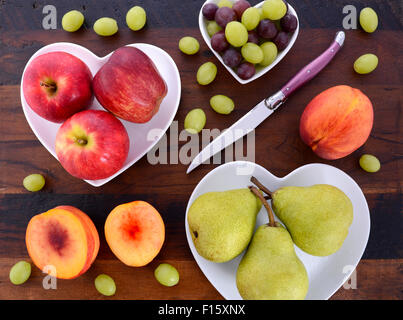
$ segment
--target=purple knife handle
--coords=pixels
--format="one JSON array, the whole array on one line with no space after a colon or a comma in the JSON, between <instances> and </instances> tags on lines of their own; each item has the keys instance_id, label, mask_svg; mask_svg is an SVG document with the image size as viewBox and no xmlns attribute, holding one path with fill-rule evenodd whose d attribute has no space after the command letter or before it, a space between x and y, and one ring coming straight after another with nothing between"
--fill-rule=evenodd
<instances>
[{"instance_id":1,"label":"purple knife handle","mask_svg":"<svg viewBox=\"0 0 403 320\"><path fill-rule=\"evenodd\" d=\"M345 35L343 31L339 31L336 35L335 39L330 46L330 47L314 60L297 73L286 85L281 88L281 91L284 95L286 99L296 90L316 76L333 58L340 49L344 43Z\"/></svg>"}]
</instances>

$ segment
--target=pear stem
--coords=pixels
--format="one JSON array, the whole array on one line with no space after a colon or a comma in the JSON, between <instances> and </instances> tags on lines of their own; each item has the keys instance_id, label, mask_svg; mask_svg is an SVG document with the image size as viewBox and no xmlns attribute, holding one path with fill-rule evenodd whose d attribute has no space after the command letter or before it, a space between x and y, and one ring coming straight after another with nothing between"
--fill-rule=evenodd
<instances>
[{"instance_id":1,"label":"pear stem","mask_svg":"<svg viewBox=\"0 0 403 320\"><path fill-rule=\"evenodd\" d=\"M269 221L269 226L272 227L276 227L275 223L274 216L273 212L270 206L264 197L261 193L257 188L253 186L249 186L249 188L260 200L266 209L268 213Z\"/></svg>"},{"instance_id":2,"label":"pear stem","mask_svg":"<svg viewBox=\"0 0 403 320\"><path fill-rule=\"evenodd\" d=\"M272 197L272 192L269 190L254 177L252 176L250 180L253 184L254 184L261 190L269 196L271 197L269 199L273 198Z\"/></svg>"}]
</instances>

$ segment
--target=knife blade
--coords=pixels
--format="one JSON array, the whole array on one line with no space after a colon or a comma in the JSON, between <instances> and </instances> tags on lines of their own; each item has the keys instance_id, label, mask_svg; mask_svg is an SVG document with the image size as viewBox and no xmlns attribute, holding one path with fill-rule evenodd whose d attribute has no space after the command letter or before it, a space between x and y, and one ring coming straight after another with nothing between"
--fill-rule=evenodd
<instances>
[{"instance_id":1,"label":"knife blade","mask_svg":"<svg viewBox=\"0 0 403 320\"><path fill-rule=\"evenodd\" d=\"M345 32L339 31L331 45L319 56L302 69L275 94L265 99L259 103L245 115L217 137L198 154L192 161L187 170L187 174L204 162L239 139L251 132L275 111L278 107L282 105L291 94L303 85L308 82L318 74L334 57L343 45L345 38Z\"/></svg>"}]
</instances>

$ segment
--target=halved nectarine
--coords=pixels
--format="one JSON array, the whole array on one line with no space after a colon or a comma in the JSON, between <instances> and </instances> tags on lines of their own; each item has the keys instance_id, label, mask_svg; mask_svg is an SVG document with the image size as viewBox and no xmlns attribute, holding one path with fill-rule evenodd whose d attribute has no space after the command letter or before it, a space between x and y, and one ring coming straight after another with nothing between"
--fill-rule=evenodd
<instances>
[{"instance_id":1,"label":"halved nectarine","mask_svg":"<svg viewBox=\"0 0 403 320\"><path fill-rule=\"evenodd\" d=\"M44 266L53 266L56 271L56 277L62 279L69 279L77 277L86 271L90 267L96 256L99 248L99 237L94 225L88 216L78 209L68 206L61 206L35 216L29 222L26 232L26 243L28 252L32 260L37 267L44 271Z\"/></svg>"},{"instance_id":2,"label":"halved nectarine","mask_svg":"<svg viewBox=\"0 0 403 320\"><path fill-rule=\"evenodd\" d=\"M105 234L106 240L113 253L124 263L129 266L143 266L152 261L159 252L163 244L165 237L165 228L164 223L158 211L148 203L143 201L136 201L120 205L113 209L106 219L105 226Z\"/></svg>"}]
</instances>

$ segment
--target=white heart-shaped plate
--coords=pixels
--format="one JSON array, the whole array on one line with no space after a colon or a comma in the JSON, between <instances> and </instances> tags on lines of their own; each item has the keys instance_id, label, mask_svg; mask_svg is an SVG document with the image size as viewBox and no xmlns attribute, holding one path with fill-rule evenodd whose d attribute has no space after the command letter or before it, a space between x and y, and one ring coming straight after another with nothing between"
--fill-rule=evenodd
<instances>
[{"instance_id":1,"label":"white heart-shaped plate","mask_svg":"<svg viewBox=\"0 0 403 320\"><path fill-rule=\"evenodd\" d=\"M290 13L294 15L297 19L297 27L290 39L288 46L282 51L278 54L276 58L269 66L265 67L257 68L254 76L249 79L245 80L241 79L232 68L228 67L224 62L220 54L212 49L210 38L211 39L207 31L206 25L208 20L203 17L202 10L203 6L207 3L217 3L217 0L207 0L203 5L200 10L199 17L199 28L203 38L207 45L217 58L231 74L236 80L242 84L248 83L260 77L266 73L270 70L276 65L280 62L293 46L297 38L299 31L299 21L298 16L296 12L292 6L288 2L288 9ZM254 7L259 8L263 5L264 1L263 1L258 4Z\"/></svg>"},{"instance_id":2,"label":"white heart-shaped plate","mask_svg":"<svg viewBox=\"0 0 403 320\"><path fill-rule=\"evenodd\" d=\"M370 219L368 206L362 190L352 178L342 171L332 166L321 164L309 164L298 168L283 178L278 178L261 166L251 162L237 161L224 164L209 172L198 184L190 197L186 211L185 224L187 240L193 255L200 268L211 283L224 298L234 300L242 299L236 287L236 271L244 252L234 259L225 263L216 263L206 260L197 253L190 234L187 221L188 210L195 199L206 192L219 191L241 188L245 188L251 184L250 177L254 176L263 184L272 191L284 186L308 186L316 184L328 184L338 187L349 197L353 205L354 215L353 222L349 229L349 233L342 246L336 253L326 257L315 257L304 252L295 246L296 252L298 256L304 264L308 273L309 281L309 290L305 299L314 300L324 300L329 298L341 287L354 271L364 252L368 240L370 228ZM268 222L267 214L263 207L257 217L256 227Z\"/></svg>"},{"instance_id":3,"label":"white heart-shaped plate","mask_svg":"<svg viewBox=\"0 0 403 320\"><path fill-rule=\"evenodd\" d=\"M124 171L136 162L150 150L161 138L172 122L178 109L181 93L181 82L178 69L174 61L169 54L160 48L149 44L138 43L128 45L137 48L143 51L154 63L166 83L168 90L166 97L163 100L157 113L149 122L142 124L138 124L119 119L125 127L128 133L130 140L130 147L128 156L122 168L113 175L105 179L97 180L84 180L93 186L98 187L106 183ZM87 49L77 44L60 42L51 44L44 47L37 51L30 59L24 69L21 81L21 101L23 110L26 118L31 128L39 140L52 155L57 159L55 148L55 143L57 131L61 124L50 122L36 114L29 106L26 101L22 90L23 86L22 81L26 69L29 63L36 57L45 53L57 51L63 51L71 54L81 59L89 68L93 76L105 63L113 52L104 57L99 57ZM90 109L100 109L105 110L94 97L94 101Z\"/></svg>"}]
</instances>

